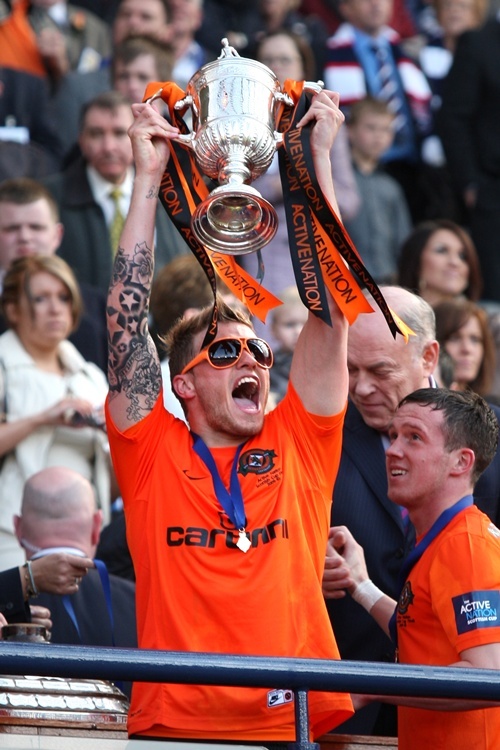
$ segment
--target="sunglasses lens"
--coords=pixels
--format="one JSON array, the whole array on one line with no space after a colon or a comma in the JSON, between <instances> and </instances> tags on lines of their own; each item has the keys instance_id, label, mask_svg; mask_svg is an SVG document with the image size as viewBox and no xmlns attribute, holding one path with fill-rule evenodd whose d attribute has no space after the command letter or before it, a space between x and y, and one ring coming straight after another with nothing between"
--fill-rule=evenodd
<instances>
[{"instance_id":1,"label":"sunglasses lens","mask_svg":"<svg viewBox=\"0 0 500 750\"><path fill-rule=\"evenodd\" d=\"M264 340L260 339L249 339L247 342L248 348L254 358L259 365L268 368L272 365L272 354L270 348Z\"/></svg>"},{"instance_id":2,"label":"sunglasses lens","mask_svg":"<svg viewBox=\"0 0 500 750\"><path fill-rule=\"evenodd\" d=\"M209 355L211 364L215 367L226 367L234 363L238 360L241 350L241 342L236 339L227 339L214 342L209 348Z\"/></svg>"}]
</instances>

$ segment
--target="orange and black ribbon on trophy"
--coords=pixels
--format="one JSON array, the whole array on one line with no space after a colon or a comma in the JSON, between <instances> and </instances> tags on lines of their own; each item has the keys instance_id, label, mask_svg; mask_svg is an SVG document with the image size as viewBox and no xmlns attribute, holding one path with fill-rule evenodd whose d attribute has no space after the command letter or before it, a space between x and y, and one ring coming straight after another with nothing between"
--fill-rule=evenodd
<instances>
[{"instance_id":1,"label":"orange and black ribbon on trophy","mask_svg":"<svg viewBox=\"0 0 500 750\"><path fill-rule=\"evenodd\" d=\"M411 332L389 308L376 283L368 272L340 220L324 196L316 178L310 144L311 127L297 129L296 125L310 106L309 95L303 90L304 82L286 81L283 90L291 96L295 104L293 108L281 107L278 129L283 133L283 145L279 150L279 160L292 262L299 294L307 308L326 323L331 325L326 289L330 292L349 323L353 323L359 314L374 311L359 286L366 287L384 315L392 334L401 333L406 339ZM211 322L202 346L206 346L215 338L217 330L216 273L237 297L245 303L251 313L264 322L268 311L282 302L237 264L234 257L208 249L198 241L191 228L191 214L210 192L198 168L192 148L170 140L171 156L160 186L160 201L207 275L214 294L214 308ZM144 99L161 98L168 105L172 123L186 136L190 132L175 104L185 98L185 94L176 84L152 82L146 89Z\"/></svg>"}]
</instances>

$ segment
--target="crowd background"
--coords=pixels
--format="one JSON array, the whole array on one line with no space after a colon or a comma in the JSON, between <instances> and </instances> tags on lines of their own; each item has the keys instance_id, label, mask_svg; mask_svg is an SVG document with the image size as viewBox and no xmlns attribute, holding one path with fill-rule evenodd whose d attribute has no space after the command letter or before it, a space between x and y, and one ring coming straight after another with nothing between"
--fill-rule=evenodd
<instances>
[{"instance_id":1,"label":"crowd background","mask_svg":"<svg viewBox=\"0 0 500 750\"><path fill-rule=\"evenodd\" d=\"M91 311L100 330L105 328L104 301L116 245L130 201L135 170L127 132L132 120L131 104L140 101L149 81L173 80L183 88L199 67L219 56L223 37L243 56L258 59L273 69L280 81L289 78L324 80L328 88L338 91L347 122L332 151L332 171L341 214L369 270L379 283L399 284L425 299L437 312L439 342L448 354L452 387L473 389L495 402L500 402L500 231L500 143L496 134L500 104L500 4L498 0L279 0L77 0L0 0L0 290L12 262L25 255L59 255L72 269L61 283L73 295L73 271L83 288L83 314L88 297L103 301ZM152 325L159 348L171 318L202 306L211 297L204 278L190 269L191 254L160 206L156 226L156 271ZM284 369L275 385L277 401L282 397L300 316L296 311L281 188L275 163L256 185L277 208L281 218L278 236L261 253L268 272L263 284L288 304L257 332L283 349L277 357ZM123 553L126 558L125 575L134 578L126 550L119 492L109 466L109 498L98 497L106 522L100 542L111 563ZM5 351L14 335L11 330L0 336L1 435L5 424L29 415L11 413L13 398L8 396ZM54 430L56 446L82 427L66 409ZM25 333L29 328L28 302L24 303L23 327L19 328L19 301L7 299L9 328ZM105 369L101 337L86 338L83 358ZM16 462L16 447L27 435L0 444L0 473ZM9 512L20 513L21 483L31 477L17 452L16 504ZM86 425L86 436L106 451L101 425ZM37 339L35 349L26 348L34 363L44 371L45 352ZM257 261L252 255L241 260L248 272L257 274ZM68 372L63 365L55 374L67 390ZM86 447L82 461L94 460L95 444ZM96 408L102 406L104 390L99 399L81 392ZM20 552L3 567L19 565L25 556ZM179 269L190 276L190 285L178 282ZM40 456L37 472L55 461ZM276 333L279 326L289 328L285 341ZM84 433L72 443L77 451ZM54 393L54 404L67 392ZM52 406L46 393L43 408ZM52 353L60 343L51 341Z\"/></svg>"}]
</instances>

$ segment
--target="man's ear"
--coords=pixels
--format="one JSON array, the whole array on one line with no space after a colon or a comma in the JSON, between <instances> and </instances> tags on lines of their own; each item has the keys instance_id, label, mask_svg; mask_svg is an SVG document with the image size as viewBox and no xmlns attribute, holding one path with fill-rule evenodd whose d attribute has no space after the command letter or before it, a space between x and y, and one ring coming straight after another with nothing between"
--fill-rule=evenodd
<instances>
[{"instance_id":1,"label":"man's ear","mask_svg":"<svg viewBox=\"0 0 500 750\"><path fill-rule=\"evenodd\" d=\"M192 399L196 395L196 391L191 373L182 374L176 375L173 379L173 389L178 397L184 400Z\"/></svg>"},{"instance_id":2,"label":"man's ear","mask_svg":"<svg viewBox=\"0 0 500 750\"><path fill-rule=\"evenodd\" d=\"M456 458L452 467L451 473L455 476L466 474L472 472L475 461L475 455L472 449L464 447L456 450Z\"/></svg>"},{"instance_id":3,"label":"man's ear","mask_svg":"<svg viewBox=\"0 0 500 750\"><path fill-rule=\"evenodd\" d=\"M425 345L422 355L424 366L424 374L428 376L433 374L437 366L439 357L439 343L435 340L434 340Z\"/></svg>"},{"instance_id":4,"label":"man's ear","mask_svg":"<svg viewBox=\"0 0 500 750\"><path fill-rule=\"evenodd\" d=\"M99 509L94 512L92 520L91 537L91 545L95 548L98 544L103 523L103 511Z\"/></svg>"}]
</instances>

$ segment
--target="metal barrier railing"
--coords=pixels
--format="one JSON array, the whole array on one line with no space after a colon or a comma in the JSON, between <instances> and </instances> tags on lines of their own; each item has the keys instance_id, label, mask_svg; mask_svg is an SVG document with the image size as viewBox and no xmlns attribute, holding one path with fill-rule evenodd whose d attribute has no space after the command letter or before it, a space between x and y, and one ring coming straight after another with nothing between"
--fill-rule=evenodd
<instances>
[{"instance_id":1,"label":"metal barrier railing","mask_svg":"<svg viewBox=\"0 0 500 750\"><path fill-rule=\"evenodd\" d=\"M292 744L298 749L307 750L315 745L309 742L308 692L312 690L369 694L487 700L500 701L500 671L494 670L346 661L251 656L113 648L10 642L4 641L0 647L0 675L41 675L72 678L237 686L242 687L258 687L293 690L295 695L296 742Z\"/></svg>"}]
</instances>

